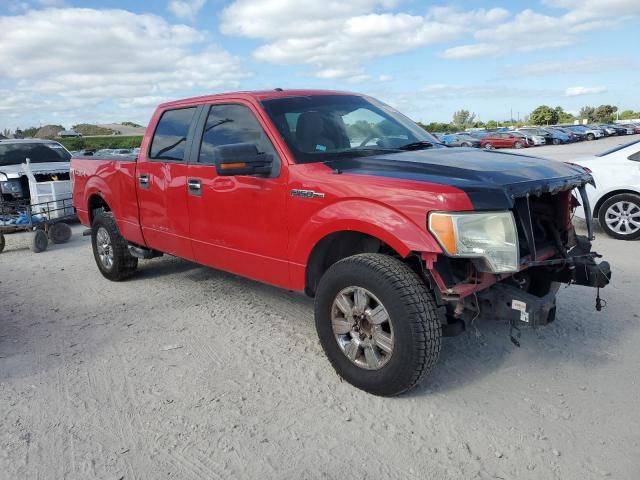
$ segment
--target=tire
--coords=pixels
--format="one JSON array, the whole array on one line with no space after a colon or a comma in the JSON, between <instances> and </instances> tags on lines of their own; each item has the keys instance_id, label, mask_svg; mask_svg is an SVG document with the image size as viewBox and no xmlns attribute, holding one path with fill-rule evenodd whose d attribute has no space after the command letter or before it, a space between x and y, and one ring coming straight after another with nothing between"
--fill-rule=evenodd
<instances>
[{"instance_id":1,"label":"tire","mask_svg":"<svg viewBox=\"0 0 640 480\"><path fill-rule=\"evenodd\" d=\"M36 229L33 233L32 237L31 248L32 252L36 253L40 253L47 250L48 244L48 239L47 235L44 230Z\"/></svg>"},{"instance_id":2,"label":"tire","mask_svg":"<svg viewBox=\"0 0 640 480\"><path fill-rule=\"evenodd\" d=\"M111 212L101 211L95 215L92 225L91 238L94 257L98 268L104 277L112 281L121 281L133 275L137 268L138 263L138 259L130 254L128 250L128 244L119 231L116 223Z\"/></svg>"},{"instance_id":3,"label":"tire","mask_svg":"<svg viewBox=\"0 0 640 480\"><path fill-rule=\"evenodd\" d=\"M464 142L459 146L467 148L471 147L471 144L466 142Z\"/></svg>"},{"instance_id":4,"label":"tire","mask_svg":"<svg viewBox=\"0 0 640 480\"><path fill-rule=\"evenodd\" d=\"M53 244L57 244L66 243L71 238L72 232L71 228L68 224L64 223L56 223L51 225L48 233L49 239Z\"/></svg>"},{"instance_id":5,"label":"tire","mask_svg":"<svg viewBox=\"0 0 640 480\"><path fill-rule=\"evenodd\" d=\"M490 143L486 143L483 148L487 150L493 150L496 148Z\"/></svg>"},{"instance_id":6,"label":"tire","mask_svg":"<svg viewBox=\"0 0 640 480\"><path fill-rule=\"evenodd\" d=\"M514 148L517 149L519 149L523 148L523 144L521 142L517 141L514 144Z\"/></svg>"},{"instance_id":7,"label":"tire","mask_svg":"<svg viewBox=\"0 0 640 480\"><path fill-rule=\"evenodd\" d=\"M431 371L438 359L441 346L441 326L433 297L417 274L401 261L387 255L377 254L358 254L344 259L332 265L320 280L315 301L315 323L320 342L330 362L338 375L354 386L372 394L383 396L399 395L415 386ZM353 289L365 292L369 297L364 317L369 318L369 313L376 312L381 305L386 314L386 321L378 324L341 315L344 310L338 306L339 298L349 295ZM353 302L341 304L356 310L358 305L354 291ZM381 361L378 365L375 361L376 354ZM387 349L379 348L379 345L387 345ZM375 336L386 341L375 340ZM374 319L380 315L370 315Z\"/></svg>"},{"instance_id":8,"label":"tire","mask_svg":"<svg viewBox=\"0 0 640 480\"><path fill-rule=\"evenodd\" d=\"M5 238L4 234L0 233L0 252L1 254L4 249L6 244L5 239Z\"/></svg>"},{"instance_id":9,"label":"tire","mask_svg":"<svg viewBox=\"0 0 640 480\"><path fill-rule=\"evenodd\" d=\"M560 139L556 138L555 137L552 141L553 145L560 145L562 143Z\"/></svg>"},{"instance_id":10,"label":"tire","mask_svg":"<svg viewBox=\"0 0 640 480\"><path fill-rule=\"evenodd\" d=\"M632 240L640 238L640 195L623 193L615 195L607 199L600 207L598 213L599 222L606 234L613 238L624 240Z\"/></svg>"},{"instance_id":11,"label":"tire","mask_svg":"<svg viewBox=\"0 0 640 480\"><path fill-rule=\"evenodd\" d=\"M586 137L588 141L592 141L595 140L595 135L592 133L587 134L587 137Z\"/></svg>"}]
</instances>

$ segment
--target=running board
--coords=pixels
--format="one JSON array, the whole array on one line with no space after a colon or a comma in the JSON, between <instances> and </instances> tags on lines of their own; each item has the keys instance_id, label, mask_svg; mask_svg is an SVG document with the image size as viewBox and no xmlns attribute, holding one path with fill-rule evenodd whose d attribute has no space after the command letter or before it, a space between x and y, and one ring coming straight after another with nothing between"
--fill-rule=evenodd
<instances>
[{"instance_id":1,"label":"running board","mask_svg":"<svg viewBox=\"0 0 640 480\"><path fill-rule=\"evenodd\" d=\"M145 248L133 245L128 245L128 250L131 255L140 259L150 259L163 256L163 253L158 251Z\"/></svg>"}]
</instances>

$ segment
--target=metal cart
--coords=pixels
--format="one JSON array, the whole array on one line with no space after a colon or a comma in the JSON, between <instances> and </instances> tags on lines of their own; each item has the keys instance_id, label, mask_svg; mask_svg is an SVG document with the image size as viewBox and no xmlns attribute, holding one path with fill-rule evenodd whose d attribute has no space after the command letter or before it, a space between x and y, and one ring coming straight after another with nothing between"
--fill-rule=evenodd
<instances>
[{"instance_id":1,"label":"metal cart","mask_svg":"<svg viewBox=\"0 0 640 480\"><path fill-rule=\"evenodd\" d=\"M70 239L72 233L71 228L66 222L73 221L77 219L73 205L72 195L49 201L34 203L30 200L0 201L0 254L5 246L5 235L18 232L32 232L31 249L35 254L46 250L50 241L55 244L64 243Z\"/></svg>"}]
</instances>

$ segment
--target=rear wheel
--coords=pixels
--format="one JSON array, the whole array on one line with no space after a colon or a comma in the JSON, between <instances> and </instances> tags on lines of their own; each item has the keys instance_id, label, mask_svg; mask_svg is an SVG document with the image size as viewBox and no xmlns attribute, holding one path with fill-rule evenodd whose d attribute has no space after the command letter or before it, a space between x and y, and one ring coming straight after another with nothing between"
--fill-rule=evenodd
<instances>
[{"instance_id":1,"label":"rear wheel","mask_svg":"<svg viewBox=\"0 0 640 480\"><path fill-rule=\"evenodd\" d=\"M588 133L587 136L587 140L591 141L595 140L595 135L592 133Z\"/></svg>"},{"instance_id":2,"label":"rear wheel","mask_svg":"<svg viewBox=\"0 0 640 480\"><path fill-rule=\"evenodd\" d=\"M631 240L640 238L640 196L632 194L619 194L613 196L605 201L599 209L599 222L606 233L610 236L617 239Z\"/></svg>"},{"instance_id":3,"label":"rear wheel","mask_svg":"<svg viewBox=\"0 0 640 480\"><path fill-rule=\"evenodd\" d=\"M441 327L432 295L418 275L402 262L387 255L377 254L359 254L337 262L323 276L318 287L315 303L315 318L318 335L325 352L336 372L347 381L356 387L376 395L391 396L402 393L415 386L434 366L439 356L441 339Z\"/></svg>"},{"instance_id":4,"label":"rear wheel","mask_svg":"<svg viewBox=\"0 0 640 480\"><path fill-rule=\"evenodd\" d=\"M487 143L484 145L484 149L488 150L492 150L496 148L490 143Z\"/></svg>"},{"instance_id":5,"label":"rear wheel","mask_svg":"<svg viewBox=\"0 0 640 480\"><path fill-rule=\"evenodd\" d=\"M521 142L517 141L514 144L514 148L519 149L523 148L523 144Z\"/></svg>"},{"instance_id":6,"label":"rear wheel","mask_svg":"<svg viewBox=\"0 0 640 480\"><path fill-rule=\"evenodd\" d=\"M561 144L561 140L557 138L554 138L552 141L553 145L557 145Z\"/></svg>"},{"instance_id":7,"label":"rear wheel","mask_svg":"<svg viewBox=\"0 0 640 480\"><path fill-rule=\"evenodd\" d=\"M48 234L50 239L52 243L57 244L65 243L71 238L72 232L71 228L68 224L64 223L56 223L50 226Z\"/></svg>"},{"instance_id":8,"label":"rear wheel","mask_svg":"<svg viewBox=\"0 0 640 480\"><path fill-rule=\"evenodd\" d=\"M136 271L138 263L138 259L129 253L127 243L118 230L115 220L110 212L102 212L97 213L93 221L91 234L93 251L95 260L98 267L103 276L110 280L115 281L123 280L131 276Z\"/></svg>"}]
</instances>

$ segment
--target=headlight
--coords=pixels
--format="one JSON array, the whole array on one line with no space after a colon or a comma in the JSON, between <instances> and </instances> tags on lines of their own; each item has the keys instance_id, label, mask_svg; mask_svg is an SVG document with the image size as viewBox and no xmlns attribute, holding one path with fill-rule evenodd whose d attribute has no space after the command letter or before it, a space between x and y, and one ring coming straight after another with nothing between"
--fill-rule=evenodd
<instances>
[{"instance_id":1,"label":"headlight","mask_svg":"<svg viewBox=\"0 0 640 480\"><path fill-rule=\"evenodd\" d=\"M449 256L456 257L477 258L481 260L476 265L479 270L496 273L513 272L519 270L519 251L517 231L514 216L510 211L503 212L485 212L455 213L433 212L429 215L429 229Z\"/></svg>"},{"instance_id":2,"label":"headlight","mask_svg":"<svg viewBox=\"0 0 640 480\"><path fill-rule=\"evenodd\" d=\"M0 181L0 189L2 193L9 194L22 194L22 188L21 183L19 179L11 179L13 180Z\"/></svg>"}]
</instances>

